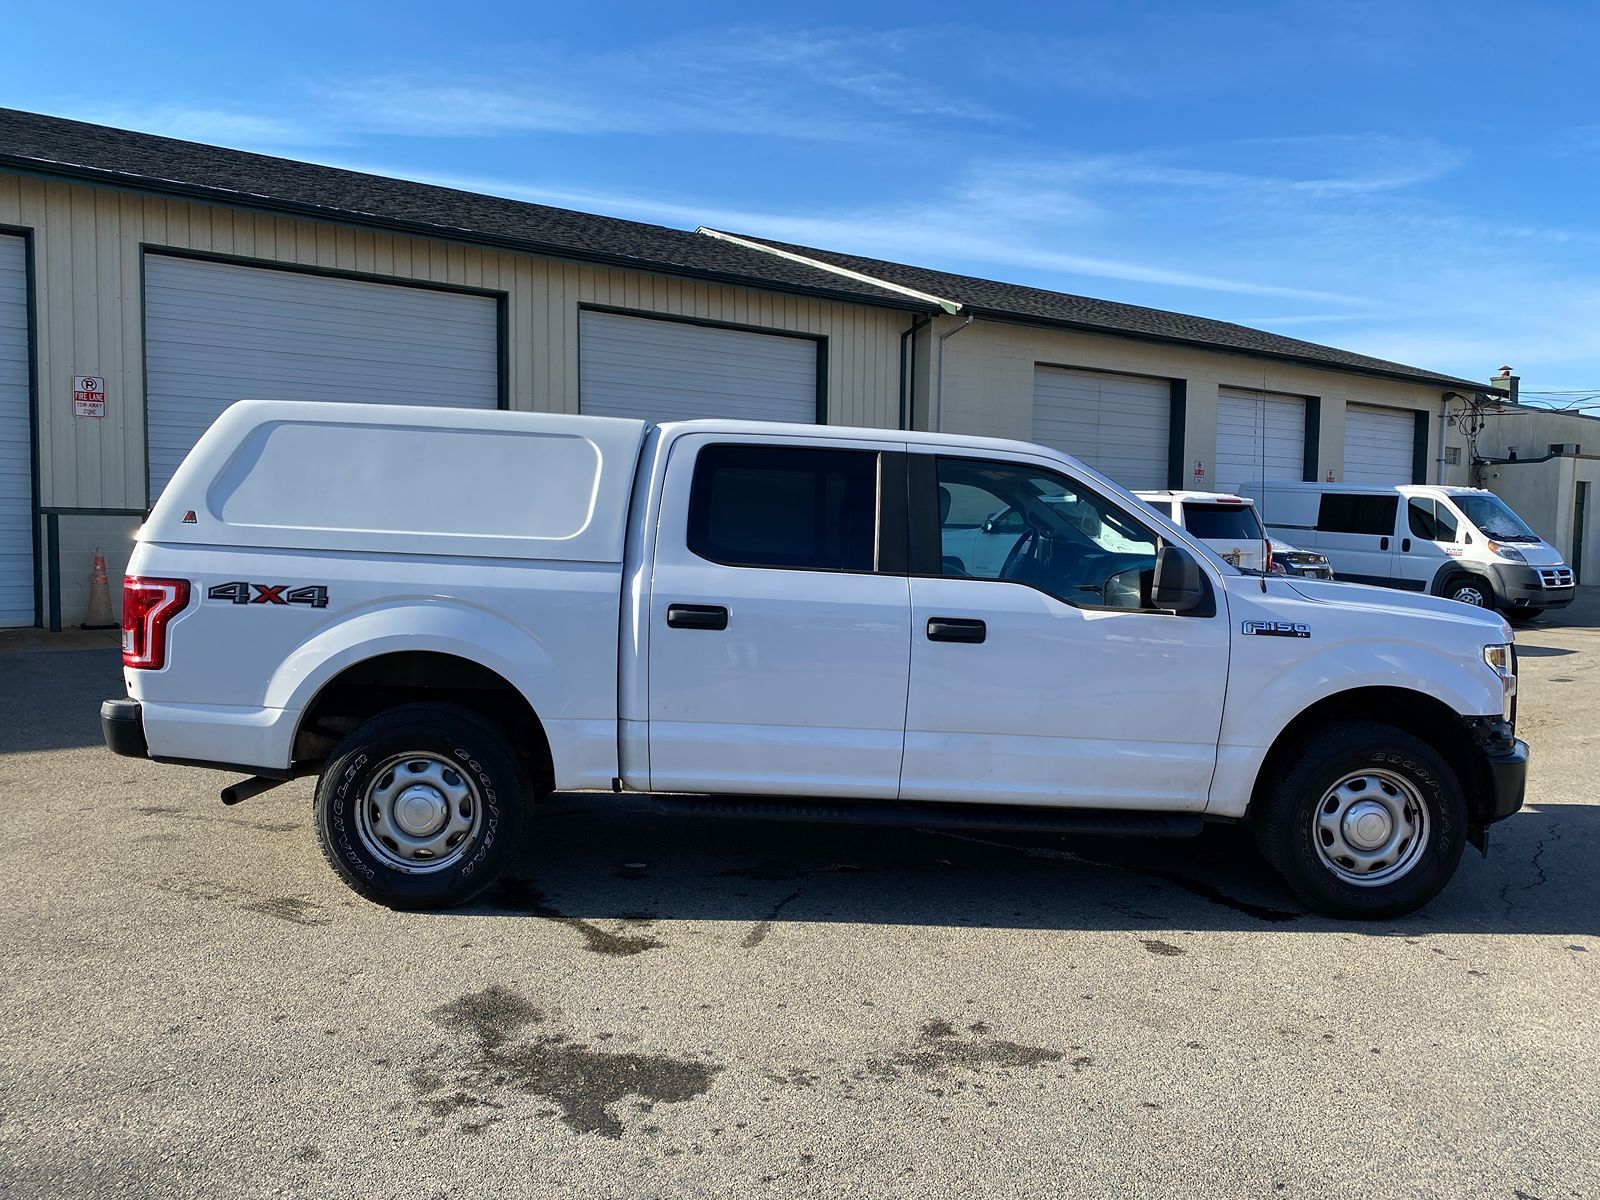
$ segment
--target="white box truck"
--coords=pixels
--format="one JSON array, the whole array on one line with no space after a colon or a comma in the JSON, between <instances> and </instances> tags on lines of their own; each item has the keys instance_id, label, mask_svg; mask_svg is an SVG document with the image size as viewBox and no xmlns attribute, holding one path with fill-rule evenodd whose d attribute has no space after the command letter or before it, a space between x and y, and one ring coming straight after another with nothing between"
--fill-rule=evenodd
<instances>
[{"instance_id":1,"label":"white box truck","mask_svg":"<svg viewBox=\"0 0 1600 1200\"><path fill-rule=\"evenodd\" d=\"M1241 491L1255 498L1271 536L1282 536L1327 557L1338 579L1445 597L1482 608L1500 610L1514 621L1530 621L1544 611L1571 605L1576 590L1574 572L1561 556L1496 495L1484 489L1437 485L1373 485L1330 483L1273 482L1247 485Z\"/></svg>"},{"instance_id":2,"label":"white box truck","mask_svg":"<svg viewBox=\"0 0 1600 1200\"><path fill-rule=\"evenodd\" d=\"M359 894L399 908L458 904L487 886L514 851L530 808L552 790L638 793L666 811L1127 834L1195 834L1205 821L1249 820L1261 849L1308 905L1357 918L1396 915L1422 905L1449 881L1466 843L1522 805L1528 749L1515 736L1516 665L1510 630L1499 617L1428 596L1389 597L1319 581L1243 574L1119 487L1069 457L1026 443L892 431L714 420L661 425L611 418L291 402L239 402L198 441L140 530L124 593L125 697L102 705L104 738L116 753L246 772L223 796L233 801L305 772L318 775L313 822L327 862ZM1000 560L964 561L945 535L960 516L1011 510L1020 527Z\"/></svg>"}]
</instances>

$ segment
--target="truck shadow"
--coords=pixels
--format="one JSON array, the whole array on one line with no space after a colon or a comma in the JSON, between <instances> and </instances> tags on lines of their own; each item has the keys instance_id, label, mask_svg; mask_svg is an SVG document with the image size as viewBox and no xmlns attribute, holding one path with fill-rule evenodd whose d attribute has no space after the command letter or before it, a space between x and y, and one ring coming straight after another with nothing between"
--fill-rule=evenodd
<instances>
[{"instance_id":1,"label":"truck shadow","mask_svg":"<svg viewBox=\"0 0 1600 1200\"><path fill-rule=\"evenodd\" d=\"M581 927L594 950L633 954L660 944L646 932L657 921L718 921L746 925L741 944L752 949L782 922L928 925L1053 930L1184 930L1339 931L1391 937L1457 933L1600 934L1600 893L1590 885L1587 865L1600 847L1600 807L1569 804L1524 812L1492 830L1489 859L1470 848L1447 890L1423 911L1394 921L1343 923L1308 912L1258 857L1243 829L1212 826L1199 838L1177 841L863 827L665 817L615 806L547 809L533 823L521 859L493 889L459 914L528 915Z\"/></svg>"}]
</instances>

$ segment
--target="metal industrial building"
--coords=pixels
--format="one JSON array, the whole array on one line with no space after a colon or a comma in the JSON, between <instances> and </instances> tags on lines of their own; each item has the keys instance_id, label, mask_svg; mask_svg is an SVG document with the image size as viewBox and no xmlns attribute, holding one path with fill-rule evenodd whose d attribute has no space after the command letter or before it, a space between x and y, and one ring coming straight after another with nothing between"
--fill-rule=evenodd
<instances>
[{"instance_id":1,"label":"metal industrial building","mask_svg":"<svg viewBox=\"0 0 1600 1200\"><path fill-rule=\"evenodd\" d=\"M1038 440L1075 454L1129 486L1231 487L1250 478L1436 481L1462 450L1440 418L1445 408L1489 391L1481 384L1231 324L703 229L677 230L0 109L0 625L70 625L83 620L92 550L104 545L113 573L125 563L131 534L187 449L227 403L246 397L440 404L671 418L716 415L981 433ZM83 404L81 377L105 384Z\"/></svg>"}]
</instances>

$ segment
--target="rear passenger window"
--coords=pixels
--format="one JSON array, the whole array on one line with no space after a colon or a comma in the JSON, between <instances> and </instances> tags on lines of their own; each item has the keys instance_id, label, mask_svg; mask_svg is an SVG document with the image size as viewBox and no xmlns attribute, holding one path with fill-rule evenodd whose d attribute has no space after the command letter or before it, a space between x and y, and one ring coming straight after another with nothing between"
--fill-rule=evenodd
<instances>
[{"instance_id":1,"label":"rear passenger window","mask_svg":"<svg viewBox=\"0 0 1600 1200\"><path fill-rule=\"evenodd\" d=\"M1330 533L1346 533L1388 536L1394 535L1398 496L1394 495L1371 495L1326 493L1321 498L1318 522L1318 531Z\"/></svg>"},{"instance_id":2,"label":"rear passenger window","mask_svg":"<svg viewBox=\"0 0 1600 1200\"><path fill-rule=\"evenodd\" d=\"M699 453L692 483L688 527L688 549L701 557L730 566L849 571L873 571L877 488L877 454L867 451L747 445L709 445Z\"/></svg>"}]
</instances>

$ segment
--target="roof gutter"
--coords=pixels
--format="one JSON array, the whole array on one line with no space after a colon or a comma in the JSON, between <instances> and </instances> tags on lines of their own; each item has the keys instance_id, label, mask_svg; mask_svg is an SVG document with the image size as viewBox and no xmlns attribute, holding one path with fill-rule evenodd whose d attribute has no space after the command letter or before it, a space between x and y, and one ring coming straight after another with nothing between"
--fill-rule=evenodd
<instances>
[{"instance_id":1,"label":"roof gutter","mask_svg":"<svg viewBox=\"0 0 1600 1200\"><path fill-rule=\"evenodd\" d=\"M948 315L956 315L964 308L960 302L943 298L817 259L723 231L701 226L695 231L699 234L798 263L819 270L938 306Z\"/></svg>"},{"instance_id":2,"label":"roof gutter","mask_svg":"<svg viewBox=\"0 0 1600 1200\"><path fill-rule=\"evenodd\" d=\"M803 296L816 296L847 303L882 306L917 311L921 306L849 292L741 275L644 258L593 251L478 231L473 229L392 218L381 215L205 185L0 153L0 168L39 178L63 178L126 191L169 196L238 208L277 213L358 228L379 229L414 236L570 261L585 262Z\"/></svg>"}]
</instances>

